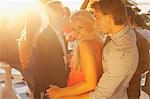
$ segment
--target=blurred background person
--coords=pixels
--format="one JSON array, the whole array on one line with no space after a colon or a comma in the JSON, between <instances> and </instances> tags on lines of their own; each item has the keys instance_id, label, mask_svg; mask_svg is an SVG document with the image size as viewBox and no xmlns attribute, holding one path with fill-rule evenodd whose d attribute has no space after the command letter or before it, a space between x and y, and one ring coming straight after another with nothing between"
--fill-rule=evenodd
<instances>
[{"instance_id":1,"label":"blurred background person","mask_svg":"<svg viewBox=\"0 0 150 99\"><path fill-rule=\"evenodd\" d=\"M131 8L129 9L128 10L129 14L128 14L130 18L129 17L131 25L133 28L136 34L137 40L137 45L139 52L139 62L138 67L132 79L131 80L130 85L128 89L128 91L129 99L131 98L132 99L139 99L139 98L141 94L141 75L148 71L150 71L150 56L149 52L150 48L150 31L144 28L148 27L147 26L140 14L134 14L134 12ZM145 92L149 93L150 90L148 86L146 85L146 87L143 87L147 90ZM146 79L146 84L149 82L149 73L148 76L146 77L147 81Z\"/></svg>"},{"instance_id":2,"label":"blurred background person","mask_svg":"<svg viewBox=\"0 0 150 99\"><path fill-rule=\"evenodd\" d=\"M22 67L20 68L22 68L21 72L31 91L32 92L34 92L34 87L35 89L34 83L34 78L33 80L34 71L33 73L34 68L32 67L36 67L34 65L34 56L35 58L34 53L35 53L34 50L36 47L37 38L40 34L40 29L42 24L42 20L39 12L35 11L34 12L33 10L29 12L27 16L25 28L24 32L21 36L19 42L19 54Z\"/></svg>"},{"instance_id":3,"label":"blurred background person","mask_svg":"<svg viewBox=\"0 0 150 99\"><path fill-rule=\"evenodd\" d=\"M25 16L21 15L19 15L18 14L17 19L13 18L14 17L5 16L1 17L3 18L1 21L1 29L0 36L1 34L0 38L1 40L0 51L1 49L0 54L1 52L0 56L0 60L7 63L12 67L20 71L21 67L20 65L19 54L17 40L20 36L22 31L23 31L25 23Z\"/></svg>"},{"instance_id":4,"label":"blurred background person","mask_svg":"<svg viewBox=\"0 0 150 99\"><path fill-rule=\"evenodd\" d=\"M60 86L61 87L65 87L67 84L67 74L66 67L64 59L64 56L67 52L63 37L61 32L63 23L64 21L64 11L61 2L57 1L48 1L46 5L46 10L45 10L49 20L48 22L49 22L48 26L41 32L37 39L37 46L35 50L34 49L35 53L34 62L35 62L34 66L34 80L35 84L34 97L35 99L39 99L43 98L46 99L49 97L42 97L41 93L44 93L49 86L51 84L55 84Z\"/></svg>"}]
</instances>

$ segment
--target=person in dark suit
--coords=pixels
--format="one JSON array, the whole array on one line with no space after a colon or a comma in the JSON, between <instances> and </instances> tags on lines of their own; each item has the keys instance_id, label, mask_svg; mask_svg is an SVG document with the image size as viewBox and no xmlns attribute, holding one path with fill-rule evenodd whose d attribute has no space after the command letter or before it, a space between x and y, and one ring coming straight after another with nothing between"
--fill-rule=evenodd
<instances>
[{"instance_id":1,"label":"person in dark suit","mask_svg":"<svg viewBox=\"0 0 150 99\"><path fill-rule=\"evenodd\" d=\"M149 53L150 47L149 38L150 40L150 35L148 30L147 30L143 28L147 26L146 25L144 21L140 15L136 15L132 8L128 7L127 6L128 17L131 25L136 34L137 44L138 49L139 53L139 61L137 69L129 84L129 86L127 90L128 94L128 98L131 99L139 99L141 94L140 95L141 87L141 74L143 74L145 72L150 70L150 60L149 62L150 58Z\"/></svg>"},{"instance_id":2,"label":"person in dark suit","mask_svg":"<svg viewBox=\"0 0 150 99\"><path fill-rule=\"evenodd\" d=\"M67 77L65 69L65 63L63 58L64 54L64 50L62 47L62 40L60 40L61 33L60 36L58 33L60 33L59 31L61 28L61 23L63 20L61 19L62 15L61 17L62 12L61 12L63 9L61 3L57 1L47 2L47 7L46 12L49 19L49 24L46 29L42 32L40 34L37 38L36 44L36 48L34 49L33 50L34 58L33 56L34 63L33 61L35 67L33 67L34 79L35 86L34 93L34 98L37 99L41 99L41 93L46 91L47 88L52 84L58 85L61 87L65 87L67 82ZM45 97L43 97L43 99L48 99ZM52 12L56 12L54 13L52 15ZM59 19L59 23L58 21Z\"/></svg>"}]
</instances>

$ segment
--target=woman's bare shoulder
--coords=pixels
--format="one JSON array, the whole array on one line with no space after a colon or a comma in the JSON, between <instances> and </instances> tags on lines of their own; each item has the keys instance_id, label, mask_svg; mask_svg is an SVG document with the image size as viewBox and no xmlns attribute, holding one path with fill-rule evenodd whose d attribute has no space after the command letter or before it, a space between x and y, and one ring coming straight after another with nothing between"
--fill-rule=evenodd
<instances>
[{"instance_id":1,"label":"woman's bare shoulder","mask_svg":"<svg viewBox=\"0 0 150 99\"><path fill-rule=\"evenodd\" d=\"M79 47L79 48L83 48L82 49L86 48L90 48L91 46L91 40L82 40L81 42L80 40Z\"/></svg>"},{"instance_id":2,"label":"woman's bare shoulder","mask_svg":"<svg viewBox=\"0 0 150 99\"><path fill-rule=\"evenodd\" d=\"M103 46L104 41L103 43L102 41L98 39L94 39L92 40L84 40L79 43L79 47L93 47L94 45L99 46L97 45L102 46Z\"/></svg>"}]
</instances>

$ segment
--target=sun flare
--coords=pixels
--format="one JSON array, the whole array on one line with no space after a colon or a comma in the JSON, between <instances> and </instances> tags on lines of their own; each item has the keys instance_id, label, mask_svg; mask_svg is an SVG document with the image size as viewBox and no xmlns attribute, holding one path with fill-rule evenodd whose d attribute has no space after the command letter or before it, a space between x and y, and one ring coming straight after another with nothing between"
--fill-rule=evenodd
<instances>
[{"instance_id":1,"label":"sun flare","mask_svg":"<svg viewBox=\"0 0 150 99\"><path fill-rule=\"evenodd\" d=\"M31 9L36 9L38 6L39 2L36 0L0 0L0 16L7 16L8 18L8 16L12 17L23 14L28 10Z\"/></svg>"}]
</instances>

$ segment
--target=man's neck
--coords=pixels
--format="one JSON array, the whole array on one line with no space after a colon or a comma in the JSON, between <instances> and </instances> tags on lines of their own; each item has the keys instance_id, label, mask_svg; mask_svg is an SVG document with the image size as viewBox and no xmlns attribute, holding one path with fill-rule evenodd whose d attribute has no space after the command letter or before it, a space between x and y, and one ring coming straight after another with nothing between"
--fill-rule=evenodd
<instances>
[{"instance_id":1,"label":"man's neck","mask_svg":"<svg viewBox=\"0 0 150 99\"><path fill-rule=\"evenodd\" d=\"M124 25L116 25L112 26L112 31L111 29L110 34L114 34L118 32L124 28L126 26Z\"/></svg>"}]
</instances>

